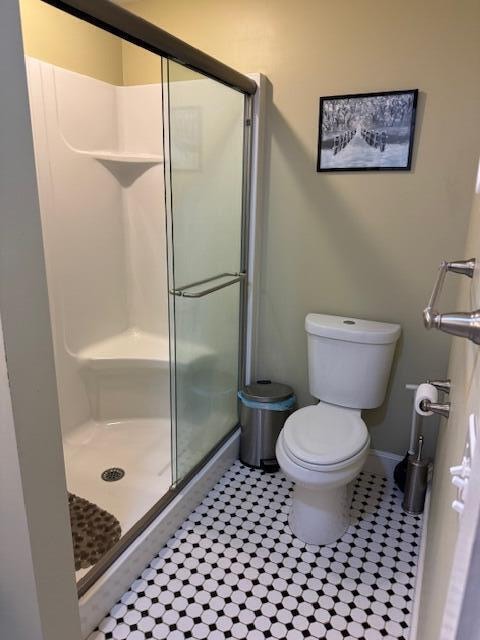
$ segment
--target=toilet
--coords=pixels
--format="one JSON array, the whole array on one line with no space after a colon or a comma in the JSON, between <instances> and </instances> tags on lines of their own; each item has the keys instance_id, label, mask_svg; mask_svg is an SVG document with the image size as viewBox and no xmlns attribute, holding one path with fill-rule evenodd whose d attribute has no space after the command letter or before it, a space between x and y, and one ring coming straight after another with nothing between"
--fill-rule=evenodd
<instances>
[{"instance_id":1,"label":"toilet","mask_svg":"<svg viewBox=\"0 0 480 640\"><path fill-rule=\"evenodd\" d=\"M384 400L396 343L402 328L397 324L386 323L319 314L308 314L305 321L307 335L309 388L312 395L319 400L318 404L297 410L287 419L277 441L276 456L281 469L294 483L293 500L288 522L293 533L304 542L317 545L329 544L339 539L350 525L350 507L353 482L360 472L368 455L370 436L361 415L361 410L379 407Z\"/></svg>"}]
</instances>

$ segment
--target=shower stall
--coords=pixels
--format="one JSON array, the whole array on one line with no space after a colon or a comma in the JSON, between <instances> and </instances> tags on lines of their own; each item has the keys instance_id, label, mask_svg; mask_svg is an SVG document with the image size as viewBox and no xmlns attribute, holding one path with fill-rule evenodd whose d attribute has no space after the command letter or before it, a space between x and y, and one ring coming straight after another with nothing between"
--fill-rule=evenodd
<instances>
[{"instance_id":1,"label":"shower stall","mask_svg":"<svg viewBox=\"0 0 480 640\"><path fill-rule=\"evenodd\" d=\"M48 285L64 455L79 593L83 594L158 515L237 427L237 392L246 377L245 352L247 325L249 212L253 82L109 2L50 2L74 15L71 20L85 19L117 43L119 75L112 81L27 52L26 62Z\"/></svg>"}]
</instances>

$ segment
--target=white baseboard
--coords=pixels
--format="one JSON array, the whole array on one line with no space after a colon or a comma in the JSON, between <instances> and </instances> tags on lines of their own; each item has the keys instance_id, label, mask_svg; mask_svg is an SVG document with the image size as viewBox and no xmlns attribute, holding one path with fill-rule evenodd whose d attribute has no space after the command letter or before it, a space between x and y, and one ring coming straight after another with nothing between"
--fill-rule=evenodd
<instances>
[{"instance_id":1,"label":"white baseboard","mask_svg":"<svg viewBox=\"0 0 480 640\"><path fill-rule=\"evenodd\" d=\"M429 513L431 498L431 478L432 474L430 472L430 479L427 490L423 515L423 522L417 569L414 594L414 600L410 623L409 640L417 640L417 634L420 609L420 602L422 586L426 548Z\"/></svg>"},{"instance_id":2,"label":"white baseboard","mask_svg":"<svg viewBox=\"0 0 480 640\"><path fill-rule=\"evenodd\" d=\"M223 474L238 457L240 434L237 430L214 456L149 526L129 547L80 600L79 603L82 637L86 638L123 594L182 523L198 505Z\"/></svg>"},{"instance_id":3,"label":"white baseboard","mask_svg":"<svg viewBox=\"0 0 480 640\"><path fill-rule=\"evenodd\" d=\"M393 453L372 449L370 450L363 470L372 473L386 477L390 480L393 480L393 472L395 467L403 458L403 457Z\"/></svg>"}]
</instances>

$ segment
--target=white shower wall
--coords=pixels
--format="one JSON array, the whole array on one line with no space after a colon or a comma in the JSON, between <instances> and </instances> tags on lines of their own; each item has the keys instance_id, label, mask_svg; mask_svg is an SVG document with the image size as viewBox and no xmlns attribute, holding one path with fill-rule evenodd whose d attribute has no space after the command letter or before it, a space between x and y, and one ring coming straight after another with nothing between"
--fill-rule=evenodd
<instances>
[{"instance_id":1,"label":"white shower wall","mask_svg":"<svg viewBox=\"0 0 480 640\"><path fill-rule=\"evenodd\" d=\"M168 415L168 325L164 189L162 157L162 104L161 85L119 87L27 57L27 65L49 289L62 425L65 434L90 420L130 419L146 410L140 417Z\"/></svg>"},{"instance_id":2,"label":"white shower wall","mask_svg":"<svg viewBox=\"0 0 480 640\"><path fill-rule=\"evenodd\" d=\"M172 437L170 400L169 323L161 84L116 86L27 57L27 66L59 396L68 489L114 513L126 531L160 498L177 476L183 477L237 422L239 284L199 299L175 298L176 422ZM225 272L238 272L240 263L244 97L212 81L203 78L170 83L169 103L175 267L174 274L176 287ZM103 483L101 473L109 467L122 467L126 472L122 483Z\"/></svg>"},{"instance_id":3,"label":"white shower wall","mask_svg":"<svg viewBox=\"0 0 480 640\"><path fill-rule=\"evenodd\" d=\"M143 331L168 337L167 281L166 270L167 259L166 255L164 185L163 163L158 163L142 173L123 190L123 200L126 217L126 236L128 261L127 278L127 288L131 325ZM163 145L161 85L143 85L139 86L116 87L120 147L128 151L162 156Z\"/></svg>"},{"instance_id":4,"label":"white shower wall","mask_svg":"<svg viewBox=\"0 0 480 640\"><path fill-rule=\"evenodd\" d=\"M168 303L167 246L163 153L162 84L116 86L31 58L26 60L48 284L67 483L68 490L113 513L126 533L167 491L173 481L185 475L237 422L237 371L239 319L239 284L198 299L175 297L175 398L176 422L172 430L170 410L169 312ZM206 78L170 83L169 103L173 213L167 217L173 228L174 276L176 286L240 268L244 96ZM126 471L121 482L103 482L102 473L113 466Z\"/></svg>"}]
</instances>

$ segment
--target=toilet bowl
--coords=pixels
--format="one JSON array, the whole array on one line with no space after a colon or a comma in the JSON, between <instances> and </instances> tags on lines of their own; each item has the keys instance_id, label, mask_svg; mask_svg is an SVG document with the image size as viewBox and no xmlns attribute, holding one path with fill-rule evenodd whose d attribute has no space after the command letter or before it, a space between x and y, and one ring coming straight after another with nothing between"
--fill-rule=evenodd
<instances>
[{"instance_id":1,"label":"toilet bowl","mask_svg":"<svg viewBox=\"0 0 480 640\"><path fill-rule=\"evenodd\" d=\"M360 410L379 406L384 399L396 341L400 334L400 325L317 314L308 314L305 323L308 339L309 385L311 395L320 400L318 404L299 409L288 418L277 440L276 455L280 467L294 484L293 500L288 522L293 533L306 543L318 545L330 544L341 537L350 524L350 510L353 482L360 472L367 457L370 444L370 438Z\"/></svg>"},{"instance_id":2,"label":"toilet bowl","mask_svg":"<svg viewBox=\"0 0 480 640\"><path fill-rule=\"evenodd\" d=\"M295 535L308 544L323 545L333 542L342 536L350 524L351 483L360 473L368 453L370 437L359 411L346 409L323 403L298 410L288 419L277 442L276 453L280 467L294 484L294 496L289 518L289 525Z\"/></svg>"}]
</instances>

